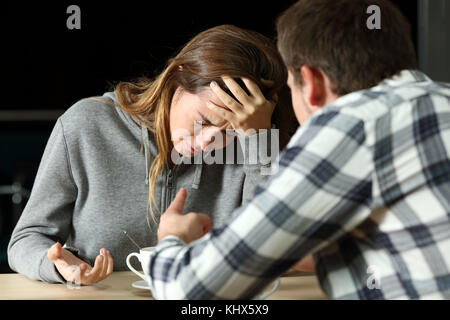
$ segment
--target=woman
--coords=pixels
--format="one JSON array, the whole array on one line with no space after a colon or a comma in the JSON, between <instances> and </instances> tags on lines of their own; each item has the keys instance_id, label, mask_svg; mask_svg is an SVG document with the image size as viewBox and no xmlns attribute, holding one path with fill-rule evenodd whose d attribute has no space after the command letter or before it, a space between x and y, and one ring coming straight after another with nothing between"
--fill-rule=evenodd
<instances>
[{"instance_id":1,"label":"woman","mask_svg":"<svg viewBox=\"0 0 450 320\"><path fill-rule=\"evenodd\" d=\"M115 270L126 270L125 257L137 247L123 235L126 230L140 247L155 246L158 217L171 202L177 190L183 186L190 194L184 210L210 213L213 225L219 225L244 201L248 200L255 185L266 177L260 173L264 164L247 161L251 155L257 154L254 141L265 141L271 131L259 131L275 125L280 131L280 148L285 145L296 128L289 97L285 90L287 72L274 44L262 35L228 25L224 25L207 30L194 37L168 64L165 70L154 80L142 79L135 83L119 83L113 92L79 101L65 112L58 120L48 142L36 177L31 196L13 233L8 248L9 263L12 269L31 278L49 282L63 282L71 279L74 264L80 268L82 284L92 284L102 280ZM225 164L186 160L215 153L210 149L227 150L222 154L238 154L241 149L244 163ZM221 107L228 112L227 121L220 119L208 107L206 103ZM230 143L229 135L222 135L223 140L217 139L226 129L235 129L239 144Z\"/></svg>"}]
</instances>

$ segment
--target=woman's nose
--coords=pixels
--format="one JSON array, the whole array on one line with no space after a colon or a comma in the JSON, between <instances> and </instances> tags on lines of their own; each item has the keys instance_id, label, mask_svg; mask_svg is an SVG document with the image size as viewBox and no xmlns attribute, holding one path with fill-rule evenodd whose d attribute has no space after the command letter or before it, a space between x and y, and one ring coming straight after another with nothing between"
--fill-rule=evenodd
<instances>
[{"instance_id":1,"label":"woman's nose","mask_svg":"<svg viewBox=\"0 0 450 320\"><path fill-rule=\"evenodd\" d=\"M200 138L199 136L199 140L197 145L204 151L210 143L211 144L214 140L214 136L209 135L205 134L203 134Z\"/></svg>"},{"instance_id":2,"label":"woman's nose","mask_svg":"<svg viewBox=\"0 0 450 320\"><path fill-rule=\"evenodd\" d=\"M205 150L210 144L214 142L215 137L213 136L209 136L207 140L204 140L201 147L202 147L202 150Z\"/></svg>"},{"instance_id":3,"label":"woman's nose","mask_svg":"<svg viewBox=\"0 0 450 320\"><path fill-rule=\"evenodd\" d=\"M208 146L209 145L214 142L215 138L214 135L215 131L206 130L202 130L202 133L196 137L197 146L201 148L204 151Z\"/></svg>"}]
</instances>

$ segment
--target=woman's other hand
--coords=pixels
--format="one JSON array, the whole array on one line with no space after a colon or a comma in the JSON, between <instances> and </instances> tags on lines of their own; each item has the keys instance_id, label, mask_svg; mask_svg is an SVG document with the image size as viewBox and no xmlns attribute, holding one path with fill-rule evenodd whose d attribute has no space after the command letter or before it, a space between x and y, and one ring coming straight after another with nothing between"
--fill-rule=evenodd
<instances>
[{"instance_id":1,"label":"woman's other hand","mask_svg":"<svg viewBox=\"0 0 450 320\"><path fill-rule=\"evenodd\" d=\"M47 256L54 264L61 276L67 281L74 281L75 271L74 266L79 268L80 272L79 276L80 284L85 285L89 285L94 284L108 277L113 271L113 259L108 250L104 248L100 249L100 253L96 258L93 268L87 263L77 257L69 251L63 248L60 243L56 242L48 251Z\"/></svg>"}]
</instances>

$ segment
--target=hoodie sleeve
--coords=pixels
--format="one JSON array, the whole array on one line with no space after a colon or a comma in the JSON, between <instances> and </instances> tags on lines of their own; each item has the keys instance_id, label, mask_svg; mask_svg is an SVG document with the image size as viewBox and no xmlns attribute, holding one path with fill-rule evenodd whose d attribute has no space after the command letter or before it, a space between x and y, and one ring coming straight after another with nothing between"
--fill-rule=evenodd
<instances>
[{"instance_id":1,"label":"hoodie sleeve","mask_svg":"<svg viewBox=\"0 0 450 320\"><path fill-rule=\"evenodd\" d=\"M239 141L243 152L244 160L243 169L244 167L245 178L243 188L242 204L244 204L252 198L253 189L259 184L267 181L273 171L272 164L275 163L278 156L279 147L278 130L273 128L269 130L261 130L256 134L248 136L238 136Z\"/></svg>"},{"instance_id":2,"label":"hoodie sleeve","mask_svg":"<svg viewBox=\"0 0 450 320\"><path fill-rule=\"evenodd\" d=\"M45 148L34 183L30 197L12 234L8 247L8 261L11 268L15 271L33 279L52 283L65 282L47 256L48 249L57 241L64 243L68 237L71 225L74 204L77 196L77 189L72 176L62 122L58 119Z\"/></svg>"}]
</instances>

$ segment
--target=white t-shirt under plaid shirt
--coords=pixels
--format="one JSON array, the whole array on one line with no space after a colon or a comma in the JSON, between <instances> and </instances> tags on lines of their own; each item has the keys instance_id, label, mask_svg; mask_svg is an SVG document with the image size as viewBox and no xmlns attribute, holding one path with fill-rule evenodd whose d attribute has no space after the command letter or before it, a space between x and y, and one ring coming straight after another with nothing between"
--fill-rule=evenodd
<instances>
[{"instance_id":1,"label":"white t-shirt under plaid shirt","mask_svg":"<svg viewBox=\"0 0 450 320\"><path fill-rule=\"evenodd\" d=\"M253 200L235 211L228 223L188 245L174 236L165 237L158 245L149 266L154 297L160 299L244 299L253 297L269 283L286 271L296 262L310 253L314 253L317 275L322 288L331 299L395 299L450 298L450 86L432 81L421 72L413 70L404 70L398 75L370 89L345 95L313 115L296 133L280 156L279 169L268 181L255 189Z\"/></svg>"}]
</instances>

